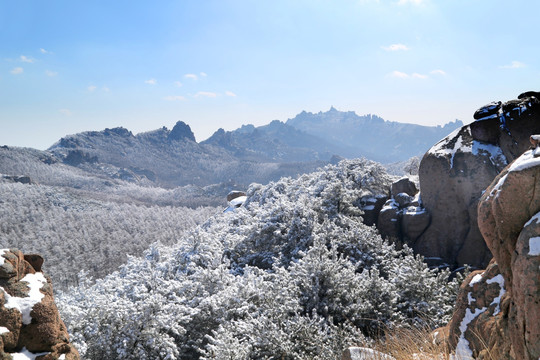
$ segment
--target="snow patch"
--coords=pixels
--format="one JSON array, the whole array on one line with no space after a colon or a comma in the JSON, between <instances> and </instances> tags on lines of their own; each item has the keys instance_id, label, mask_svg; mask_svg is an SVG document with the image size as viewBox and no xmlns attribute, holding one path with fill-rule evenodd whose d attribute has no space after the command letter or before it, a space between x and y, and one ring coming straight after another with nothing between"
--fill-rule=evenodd
<instances>
[{"instance_id":1,"label":"snow patch","mask_svg":"<svg viewBox=\"0 0 540 360\"><path fill-rule=\"evenodd\" d=\"M468 294L468 303L470 306L472 302L476 302L476 299L472 297L472 293L470 291Z\"/></svg>"},{"instance_id":2,"label":"snow patch","mask_svg":"<svg viewBox=\"0 0 540 360\"><path fill-rule=\"evenodd\" d=\"M535 157L534 150L528 150L513 162L508 171L510 172L515 171L521 171L535 166L539 166L540 164L540 157Z\"/></svg>"},{"instance_id":3,"label":"snow patch","mask_svg":"<svg viewBox=\"0 0 540 360\"><path fill-rule=\"evenodd\" d=\"M468 327L469 323L473 321L474 319L487 310L488 308L484 307L480 309L478 308L472 311L467 307L465 315L459 327L461 334L455 351L455 355L451 355L450 360L459 360L474 359L473 354L469 347L469 341L465 339L465 333Z\"/></svg>"},{"instance_id":4,"label":"snow patch","mask_svg":"<svg viewBox=\"0 0 540 360\"><path fill-rule=\"evenodd\" d=\"M529 251L528 255L532 256L536 256L540 255L540 237L533 237L529 239Z\"/></svg>"},{"instance_id":5,"label":"snow patch","mask_svg":"<svg viewBox=\"0 0 540 360\"><path fill-rule=\"evenodd\" d=\"M34 360L37 358L35 357L46 355L50 353L48 352L36 353L32 353L29 351L24 347L23 347L20 352L16 353L8 353L12 356L13 360Z\"/></svg>"},{"instance_id":6,"label":"snow patch","mask_svg":"<svg viewBox=\"0 0 540 360\"><path fill-rule=\"evenodd\" d=\"M426 209L421 207L418 207L410 206L406 208L404 214L411 215L416 215L421 214L426 212Z\"/></svg>"},{"instance_id":7,"label":"snow patch","mask_svg":"<svg viewBox=\"0 0 540 360\"><path fill-rule=\"evenodd\" d=\"M6 253L9 252L9 249L0 249L0 266L4 264L5 262L5 258L2 256Z\"/></svg>"},{"instance_id":8,"label":"snow patch","mask_svg":"<svg viewBox=\"0 0 540 360\"><path fill-rule=\"evenodd\" d=\"M450 156L450 167L453 168L453 163L455 155L458 150L463 153L468 152L472 152L472 146L464 145L463 142L462 134L458 135L461 131L468 131L470 136L470 130L467 128L463 130L459 128L455 130L445 138L431 148L428 153L432 154L438 157L441 156ZM457 136L457 138L452 148L444 147L448 145L450 141L446 140L448 139L454 140Z\"/></svg>"},{"instance_id":9,"label":"snow patch","mask_svg":"<svg viewBox=\"0 0 540 360\"><path fill-rule=\"evenodd\" d=\"M473 139L472 151L473 155L482 155L485 153L489 154L489 158L492 164L495 165L500 164L507 165L508 163L507 159L499 146L496 145L483 143Z\"/></svg>"},{"instance_id":10,"label":"snow patch","mask_svg":"<svg viewBox=\"0 0 540 360\"><path fill-rule=\"evenodd\" d=\"M5 327L0 326L0 335L5 333L9 333L9 329Z\"/></svg>"},{"instance_id":11,"label":"snow patch","mask_svg":"<svg viewBox=\"0 0 540 360\"><path fill-rule=\"evenodd\" d=\"M490 305L490 306L496 304L497 306L493 314L494 316L500 313L500 302L501 298L506 292L505 288L504 287L504 280L503 276L500 274L486 281L487 284L498 283L500 290L498 297L495 298Z\"/></svg>"},{"instance_id":12,"label":"snow patch","mask_svg":"<svg viewBox=\"0 0 540 360\"><path fill-rule=\"evenodd\" d=\"M34 305L40 302L44 298L44 294L39 291L47 281L41 272L33 274L28 274L20 280L27 282L30 289L27 297L22 298L9 295L1 286L0 289L4 292L5 298L5 308L14 308L21 312L23 324L27 325L30 324L32 319L30 314Z\"/></svg>"},{"instance_id":13,"label":"snow patch","mask_svg":"<svg viewBox=\"0 0 540 360\"><path fill-rule=\"evenodd\" d=\"M482 278L483 273L479 273L481 274L476 274L470 282L469 285L469 286L473 287L472 286L483 279Z\"/></svg>"},{"instance_id":14,"label":"snow patch","mask_svg":"<svg viewBox=\"0 0 540 360\"><path fill-rule=\"evenodd\" d=\"M506 174L500 178L497 183L492 189L488 197L488 198L495 195L494 194L498 192L501 186L503 185L507 178L508 174Z\"/></svg>"},{"instance_id":15,"label":"snow patch","mask_svg":"<svg viewBox=\"0 0 540 360\"><path fill-rule=\"evenodd\" d=\"M523 226L525 227L532 224L534 222L536 224L540 222L540 212L536 214Z\"/></svg>"},{"instance_id":16,"label":"snow patch","mask_svg":"<svg viewBox=\"0 0 540 360\"><path fill-rule=\"evenodd\" d=\"M362 210L374 210L375 208L375 206L373 205L368 205L363 207L362 206Z\"/></svg>"}]
</instances>

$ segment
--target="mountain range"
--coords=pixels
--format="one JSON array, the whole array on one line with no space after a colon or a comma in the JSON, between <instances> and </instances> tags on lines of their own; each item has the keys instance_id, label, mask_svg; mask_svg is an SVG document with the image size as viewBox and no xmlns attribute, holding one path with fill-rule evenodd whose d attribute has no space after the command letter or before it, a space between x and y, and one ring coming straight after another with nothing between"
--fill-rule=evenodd
<instances>
[{"instance_id":1,"label":"mountain range","mask_svg":"<svg viewBox=\"0 0 540 360\"><path fill-rule=\"evenodd\" d=\"M375 115L358 116L355 112L341 112L332 107L329 111L316 113L303 112L285 122L275 120L264 126L245 125L233 131L218 130L205 141L197 142L190 126L180 120L171 130L164 127L152 131L135 134L121 127L96 131L89 131L63 137L39 156L52 158L51 162L58 162L102 178L117 179L134 183L170 188L192 185L204 187L214 184L235 184L244 187L253 182L264 183L277 180L284 176L293 176L312 171L328 163L335 163L342 158L364 157L384 163L404 161L412 157L421 155L433 144L455 129L463 125L459 119L442 126L432 127L386 121ZM0 173L7 173L0 166Z\"/></svg>"}]
</instances>

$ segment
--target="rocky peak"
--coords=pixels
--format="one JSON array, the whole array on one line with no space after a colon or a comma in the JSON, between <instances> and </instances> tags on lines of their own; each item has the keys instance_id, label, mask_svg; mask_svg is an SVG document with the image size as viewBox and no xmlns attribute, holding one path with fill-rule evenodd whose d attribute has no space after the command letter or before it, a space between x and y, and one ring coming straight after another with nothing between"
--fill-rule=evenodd
<instances>
[{"instance_id":1,"label":"rocky peak","mask_svg":"<svg viewBox=\"0 0 540 360\"><path fill-rule=\"evenodd\" d=\"M189 125L181 121L178 121L170 132L168 136L169 141L170 140L177 141L179 140L186 139L196 142L195 137Z\"/></svg>"}]
</instances>

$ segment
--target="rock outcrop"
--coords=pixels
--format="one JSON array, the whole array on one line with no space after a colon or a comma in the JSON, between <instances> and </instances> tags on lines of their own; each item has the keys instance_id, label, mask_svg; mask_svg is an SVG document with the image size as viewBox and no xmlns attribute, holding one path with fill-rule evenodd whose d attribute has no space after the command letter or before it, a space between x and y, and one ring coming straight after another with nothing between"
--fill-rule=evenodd
<instances>
[{"instance_id":1,"label":"rock outcrop","mask_svg":"<svg viewBox=\"0 0 540 360\"><path fill-rule=\"evenodd\" d=\"M408 178L404 177L394 182L390 188L390 196L384 196L374 197L362 200L362 210L364 210L364 222L368 225L376 224L379 231L383 237L401 247L405 244L409 245L414 243L419 236L423 233L430 223L430 215L422 206L415 183Z\"/></svg>"},{"instance_id":2,"label":"rock outcrop","mask_svg":"<svg viewBox=\"0 0 540 360\"><path fill-rule=\"evenodd\" d=\"M506 165L514 160L528 148L530 134L540 133L540 102L533 93L523 93L518 100L491 103L478 110L475 114L476 121L455 131L432 147L423 157L419 170L419 176L422 203L431 217L430 225L411 246L418 253L429 258L438 259L454 268L466 264L478 268L485 268L492 256L484 241L477 224L477 204L484 190Z\"/></svg>"},{"instance_id":3,"label":"rock outcrop","mask_svg":"<svg viewBox=\"0 0 540 360\"><path fill-rule=\"evenodd\" d=\"M528 360L536 360L540 358L540 148L538 144L539 136L532 137L533 149L527 151L508 166L496 177L481 197L478 207L478 226L494 257L485 271L477 271L470 274L462 285L456 306L456 310L448 327L449 336L448 341L451 348L456 350L456 354L481 359L490 359L495 355L495 359Z\"/></svg>"},{"instance_id":4,"label":"rock outcrop","mask_svg":"<svg viewBox=\"0 0 540 360\"><path fill-rule=\"evenodd\" d=\"M60 317L53 298L52 285L50 279L41 272L43 258L38 255L24 255L21 251L13 249L0 249L0 358L3 359L35 357L40 360L79 360L78 351L69 342L69 337L65 326Z\"/></svg>"}]
</instances>

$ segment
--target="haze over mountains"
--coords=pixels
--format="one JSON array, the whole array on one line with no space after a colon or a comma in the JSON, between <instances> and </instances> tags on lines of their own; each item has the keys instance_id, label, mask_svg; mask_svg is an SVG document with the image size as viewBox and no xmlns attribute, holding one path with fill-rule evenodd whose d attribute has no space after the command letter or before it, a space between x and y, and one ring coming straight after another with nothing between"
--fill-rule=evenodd
<instances>
[{"instance_id":1,"label":"haze over mountains","mask_svg":"<svg viewBox=\"0 0 540 360\"><path fill-rule=\"evenodd\" d=\"M302 112L285 123L277 120L263 126L245 125L234 131L217 130L208 140L197 143L193 133L188 125L180 121L171 130L164 128L135 135L125 128L118 128L87 132L65 136L48 149L65 163L128 180L147 180L160 186L171 187L193 184L200 186L229 182L246 185L252 182L266 183L284 176L292 176L311 171L322 165L335 161L341 157L353 158L364 157L384 163L404 161L413 156L420 156L433 144L456 128L463 125L459 119L444 126L432 127L386 121L374 115L359 116L353 112L341 112L332 107L329 111L316 113Z\"/></svg>"}]
</instances>

